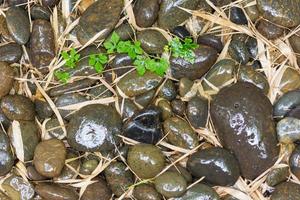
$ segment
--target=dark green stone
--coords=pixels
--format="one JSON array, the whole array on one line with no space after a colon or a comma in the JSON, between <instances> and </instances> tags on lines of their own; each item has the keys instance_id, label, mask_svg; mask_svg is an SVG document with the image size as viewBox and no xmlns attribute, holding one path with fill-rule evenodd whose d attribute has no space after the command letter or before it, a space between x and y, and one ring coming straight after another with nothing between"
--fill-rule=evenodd
<instances>
[{"instance_id":1,"label":"dark green stone","mask_svg":"<svg viewBox=\"0 0 300 200\"><path fill-rule=\"evenodd\" d=\"M137 34L137 40L141 42L141 46L145 52L146 52L150 54L159 54L163 53L165 45L169 44L168 43L167 39L163 36L163 34L156 30L143 30Z\"/></svg>"},{"instance_id":2,"label":"dark green stone","mask_svg":"<svg viewBox=\"0 0 300 200\"><path fill-rule=\"evenodd\" d=\"M134 183L133 178L134 177L130 170L126 168L128 167L127 166L121 162L112 162L104 171L105 177L107 181L109 186L114 194L118 197L122 195L128 188L130 186Z\"/></svg>"}]
</instances>

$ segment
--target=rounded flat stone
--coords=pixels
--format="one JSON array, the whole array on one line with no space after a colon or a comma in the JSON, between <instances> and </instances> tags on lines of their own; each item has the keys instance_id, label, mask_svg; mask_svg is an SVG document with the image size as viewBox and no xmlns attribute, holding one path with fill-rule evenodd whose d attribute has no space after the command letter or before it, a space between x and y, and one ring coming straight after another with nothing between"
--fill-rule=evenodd
<instances>
[{"instance_id":1,"label":"rounded flat stone","mask_svg":"<svg viewBox=\"0 0 300 200\"><path fill-rule=\"evenodd\" d=\"M6 13L6 19L7 27L9 31L10 34L16 43L23 45L27 43L29 39L30 35L30 25L27 13L26 12L23 8L19 7L10 7Z\"/></svg>"},{"instance_id":2,"label":"rounded flat stone","mask_svg":"<svg viewBox=\"0 0 300 200\"><path fill-rule=\"evenodd\" d=\"M23 53L22 50L21 46L15 43L10 43L5 45L4 45L0 47L0 61L6 62L9 63L14 63L18 62L21 58Z\"/></svg>"},{"instance_id":3,"label":"rounded flat stone","mask_svg":"<svg viewBox=\"0 0 300 200\"><path fill-rule=\"evenodd\" d=\"M77 33L77 38L81 44L84 44L94 37L97 33L102 32L98 39L105 39L110 33L112 31L119 20L121 12L123 8L123 0L111 0L109 1L98 1L94 3L85 10L81 17L79 21ZM101 13L101 15L98 14Z\"/></svg>"},{"instance_id":4,"label":"rounded flat stone","mask_svg":"<svg viewBox=\"0 0 300 200\"><path fill-rule=\"evenodd\" d=\"M133 171L141 178L146 179L155 177L164 167L165 165L165 158L163 154L159 148L153 145L149 144L136 144L130 148L128 153L127 160L128 164Z\"/></svg>"},{"instance_id":5,"label":"rounded flat stone","mask_svg":"<svg viewBox=\"0 0 300 200\"><path fill-rule=\"evenodd\" d=\"M287 27L293 27L299 25L300 21L300 0L257 0L257 6L264 18L276 24Z\"/></svg>"},{"instance_id":6,"label":"rounded flat stone","mask_svg":"<svg viewBox=\"0 0 300 200\"><path fill-rule=\"evenodd\" d=\"M217 147L207 148L208 149L201 150L191 155L187 162L187 168L192 174L198 178L205 177L205 180L212 184L220 185L221 186L234 185L240 175L239 165L236 159L233 154L226 150L222 148Z\"/></svg>"},{"instance_id":7,"label":"rounded flat stone","mask_svg":"<svg viewBox=\"0 0 300 200\"><path fill-rule=\"evenodd\" d=\"M70 146L79 151L109 151L113 149L119 140L117 136L119 133L121 135L122 121L120 116L115 109L109 106L98 104L92 104L94 105L89 105L82 108L73 115L68 125L67 130L67 136L68 142Z\"/></svg>"},{"instance_id":8,"label":"rounded flat stone","mask_svg":"<svg viewBox=\"0 0 300 200\"><path fill-rule=\"evenodd\" d=\"M39 143L36 148L34 154L33 163L37 171L42 175L50 178L59 176L64 166L66 157L66 149L64 144L61 140L55 139L49 139L51 140L46 140Z\"/></svg>"},{"instance_id":9,"label":"rounded flat stone","mask_svg":"<svg viewBox=\"0 0 300 200\"><path fill-rule=\"evenodd\" d=\"M186 60L182 58L178 58L172 57L171 56L170 65L171 72L174 78L178 79L186 77L192 80L198 79L202 77L213 65L215 62L217 58L217 52L216 50L212 48L207 46L202 45L194 51L195 55L195 61L193 64Z\"/></svg>"},{"instance_id":10,"label":"rounded flat stone","mask_svg":"<svg viewBox=\"0 0 300 200\"><path fill-rule=\"evenodd\" d=\"M27 97L22 95L8 95L4 97L3 97L1 101L1 108L4 114L11 120L34 120L35 115L35 111L33 102Z\"/></svg>"},{"instance_id":11,"label":"rounded flat stone","mask_svg":"<svg viewBox=\"0 0 300 200\"><path fill-rule=\"evenodd\" d=\"M155 74L150 72L146 72L143 76L138 75L137 72L133 71L126 75L121 79L118 81L117 86L124 94L130 97L137 96L149 91L157 87L159 87L158 86L162 79L161 77Z\"/></svg>"}]
</instances>

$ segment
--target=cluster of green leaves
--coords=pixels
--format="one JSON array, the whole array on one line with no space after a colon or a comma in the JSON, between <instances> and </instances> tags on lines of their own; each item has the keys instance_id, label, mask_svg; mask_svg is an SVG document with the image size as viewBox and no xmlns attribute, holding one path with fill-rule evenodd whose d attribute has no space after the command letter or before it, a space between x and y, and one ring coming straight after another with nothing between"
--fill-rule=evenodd
<instances>
[{"instance_id":1,"label":"cluster of green leaves","mask_svg":"<svg viewBox=\"0 0 300 200\"><path fill-rule=\"evenodd\" d=\"M98 54L95 54L89 55L89 65L93 68L94 68L96 72L100 73L104 70L104 66L108 61L108 56L102 53ZM62 58L65 60L65 64L66 68L71 68L71 69L75 68L77 64L80 60L81 59L81 55L73 48L72 47L70 51L63 51L61 54ZM58 70L55 72L55 76L62 82L65 83L69 82L68 81L71 77L68 71Z\"/></svg>"},{"instance_id":2,"label":"cluster of green leaves","mask_svg":"<svg viewBox=\"0 0 300 200\"><path fill-rule=\"evenodd\" d=\"M157 74L161 76L163 76L169 66L169 64L167 60L163 58L158 58L160 59L153 58L146 54L141 47L141 43L138 41L122 41L118 35L114 32L109 40L104 43L104 47L106 48L108 53L116 53L114 52L128 54L136 68L138 74L140 75L144 75L147 70L148 70Z\"/></svg>"},{"instance_id":3,"label":"cluster of green leaves","mask_svg":"<svg viewBox=\"0 0 300 200\"><path fill-rule=\"evenodd\" d=\"M168 46L164 49L169 50L170 50L173 56L177 58L179 57L182 58L191 63L194 63L195 61L195 54L193 50L197 48L200 45L195 44L191 38L185 38L182 42L177 36L170 41Z\"/></svg>"},{"instance_id":4,"label":"cluster of green leaves","mask_svg":"<svg viewBox=\"0 0 300 200\"><path fill-rule=\"evenodd\" d=\"M141 47L141 43L138 41L122 41L120 37L117 33L113 32L111 36L108 40L104 42L104 46L108 52L104 53L96 54L89 55L89 65L94 68L96 72L101 73L103 72L105 64L109 63L108 62L108 55L115 53L123 53L128 55L131 59L139 75L144 75L147 70L157 74L163 76L169 67L169 61L164 58L157 58L146 54ZM193 50L198 47L191 38L187 38L182 41L178 37L174 37L165 48L165 51L169 52L175 57L179 57L184 59L192 63L196 62L195 61L195 54ZM81 58L80 54L73 48L69 52L65 51L61 54L66 63L66 67L71 68L75 68L77 64ZM55 72L55 76L61 81L65 83L71 78L69 72L60 70Z\"/></svg>"}]
</instances>

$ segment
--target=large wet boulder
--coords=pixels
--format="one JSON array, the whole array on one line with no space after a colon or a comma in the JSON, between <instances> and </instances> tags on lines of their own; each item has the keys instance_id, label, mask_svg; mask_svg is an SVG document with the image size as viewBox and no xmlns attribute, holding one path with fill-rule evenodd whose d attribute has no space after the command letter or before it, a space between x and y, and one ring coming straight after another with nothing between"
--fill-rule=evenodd
<instances>
[{"instance_id":1,"label":"large wet boulder","mask_svg":"<svg viewBox=\"0 0 300 200\"><path fill-rule=\"evenodd\" d=\"M272 116L272 105L267 97L263 93L261 90L252 84L240 82L228 87L221 89L219 93L216 95L211 104L211 108L210 112L214 126L223 146L234 153L240 165L241 172L244 177L248 179L254 179L274 164L277 158L279 151L277 144L275 125Z\"/></svg>"},{"instance_id":2,"label":"large wet boulder","mask_svg":"<svg viewBox=\"0 0 300 200\"><path fill-rule=\"evenodd\" d=\"M117 134L121 134L122 121L120 116L114 108L109 106L97 104L92 104L94 105L89 105L82 108L74 114L69 123L67 129L67 136L68 142L71 147L79 151L109 151L113 149L118 142Z\"/></svg>"}]
</instances>

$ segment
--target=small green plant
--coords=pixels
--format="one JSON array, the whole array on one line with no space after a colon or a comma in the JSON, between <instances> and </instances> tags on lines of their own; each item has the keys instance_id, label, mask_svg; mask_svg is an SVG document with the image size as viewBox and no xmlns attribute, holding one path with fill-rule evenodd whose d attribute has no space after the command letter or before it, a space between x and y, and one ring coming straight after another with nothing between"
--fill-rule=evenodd
<instances>
[{"instance_id":1,"label":"small green plant","mask_svg":"<svg viewBox=\"0 0 300 200\"><path fill-rule=\"evenodd\" d=\"M117 48L118 42L119 44L120 39L119 35L115 32L113 32L109 40L108 40L104 42L104 47L107 49L107 53L111 54L111 53L115 52L115 51Z\"/></svg>"},{"instance_id":2,"label":"small green plant","mask_svg":"<svg viewBox=\"0 0 300 200\"><path fill-rule=\"evenodd\" d=\"M67 72L60 71L56 71L55 74L56 77L63 83L67 83L70 78L70 74Z\"/></svg>"},{"instance_id":3,"label":"small green plant","mask_svg":"<svg viewBox=\"0 0 300 200\"><path fill-rule=\"evenodd\" d=\"M148 71L158 74L159 76L163 76L169 68L169 61L166 59L161 57L159 58L151 56L145 53L141 46L141 43L138 41L122 41L117 33L113 32L111 36L103 45L107 51L106 53L94 54L88 56L88 61L90 66L95 69L96 73L102 73L104 69L105 64L107 64L109 59L108 56L109 54L118 53L123 53L128 55L132 60L138 74L143 75ZM191 38L187 38L182 41L178 37L174 37L165 48L165 52L169 52L175 57L179 57L184 59L191 63L195 63L195 54L193 50L198 47ZM79 53L73 48L68 52L64 51L61 55L65 61L68 68L75 68L81 57ZM55 75L61 82L66 83L70 79L70 75L68 72L60 70L55 71Z\"/></svg>"},{"instance_id":4,"label":"small green plant","mask_svg":"<svg viewBox=\"0 0 300 200\"><path fill-rule=\"evenodd\" d=\"M73 47L69 52L65 51L64 50L61 54L63 58L66 62L66 64L65 65L70 68L74 68L79 60L80 58L80 53L79 55Z\"/></svg>"},{"instance_id":5,"label":"small green plant","mask_svg":"<svg viewBox=\"0 0 300 200\"><path fill-rule=\"evenodd\" d=\"M144 51L141 47L141 43L138 41L124 41L120 40L120 37L114 32L109 40L104 43L104 47L107 49L107 53L124 53L128 55L131 59L139 75L144 75L146 72L148 70L157 74L161 76L163 76L167 70L169 66L169 64L167 60L163 58L152 58L144 52Z\"/></svg>"},{"instance_id":6,"label":"small green plant","mask_svg":"<svg viewBox=\"0 0 300 200\"><path fill-rule=\"evenodd\" d=\"M89 65L94 68L97 73L102 73L104 69L104 66L103 65L107 64L108 60L108 56L102 53L98 54L94 54L89 56Z\"/></svg>"},{"instance_id":7,"label":"small green plant","mask_svg":"<svg viewBox=\"0 0 300 200\"><path fill-rule=\"evenodd\" d=\"M190 38L185 38L184 41L181 41L177 36L170 41L168 46L164 48L166 49L164 50L170 50L173 56L177 58L179 57L182 58L191 63L194 63L195 61L195 54L193 50L197 48L199 46L196 44L192 42L194 41Z\"/></svg>"}]
</instances>

